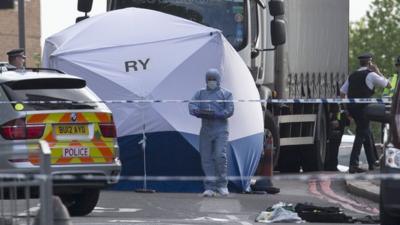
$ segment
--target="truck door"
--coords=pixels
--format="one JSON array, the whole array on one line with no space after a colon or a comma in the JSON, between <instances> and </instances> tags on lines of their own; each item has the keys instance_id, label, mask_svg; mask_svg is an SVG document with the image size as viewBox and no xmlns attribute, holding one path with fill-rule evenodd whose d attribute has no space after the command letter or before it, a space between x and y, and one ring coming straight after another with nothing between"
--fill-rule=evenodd
<instances>
[{"instance_id":1,"label":"truck door","mask_svg":"<svg viewBox=\"0 0 400 225\"><path fill-rule=\"evenodd\" d=\"M261 80L263 78L263 74L261 73L261 69L263 66L263 60L264 53L260 52L259 53L256 49L260 48L260 44L261 39L259 37L259 21L258 6L257 2L253 0L254 1L250 1L249 16L250 14L250 33L249 38L251 49L251 67L250 69L254 78L255 81Z\"/></svg>"}]
</instances>

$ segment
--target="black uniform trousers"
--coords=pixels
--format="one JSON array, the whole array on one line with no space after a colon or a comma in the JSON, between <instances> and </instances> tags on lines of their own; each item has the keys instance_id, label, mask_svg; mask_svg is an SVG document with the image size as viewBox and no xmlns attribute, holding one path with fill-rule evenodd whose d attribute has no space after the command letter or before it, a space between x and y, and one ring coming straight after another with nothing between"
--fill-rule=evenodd
<instances>
[{"instance_id":1,"label":"black uniform trousers","mask_svg":"<svg viewBox=\"0 0 400 225\"><path fill-rule=\"evenodd\" d=\"M367 104L348 104L348 110L351 116L354 120L356 124L356 134L351 154L350 159L350 167L358 167L359 163L359 157L362 145L364 147L366 156L368 161L369 169L373 169L375 158L373 154L374 149L374 145L370 128L370 122L366 116L365 111Z\"/></svg>"}]
</instances>

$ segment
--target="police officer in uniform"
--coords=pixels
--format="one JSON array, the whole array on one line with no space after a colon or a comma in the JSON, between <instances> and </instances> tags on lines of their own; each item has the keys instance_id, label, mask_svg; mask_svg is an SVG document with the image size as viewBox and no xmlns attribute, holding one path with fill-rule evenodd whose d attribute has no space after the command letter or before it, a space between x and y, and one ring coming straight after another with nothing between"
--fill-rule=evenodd
<instances>
[{"instance_id":1,"label":"police officer in uniform","mask_svg":"<svg viewBox=\"0 0 400 225\"><path fill-rule=\"evenodd\" d=\"M25 58L26 60L25 54L25 50L22 48L17 48L19 49L14 49L8 52L7 52L9 64L11 69L16 69L20 70L24 69L25 65Z\"/></svg>"},{"instance_id":2,"label":"police officer in uniform","mask_svg":"<svg viewBox=\"0 0 400 225\"><path fill-rule=\"evenodd\" d=\"M366 53L358 57L360 65L359 69L351 74L348 79L341 88L341 93L342 97L355 98L369 98L373 96L375 87L386 87L391 88L390 82L382 75L378 67L372 63L372 54ZM369 121L366 116L365 111L367 104L349 104L347 108L350 115L354 120L356 124L356 134L350 158L349 173L355 173L366 172L359 167L359 157L362 145L364 147L370 171L374 169L374 162L375 162L373 141L370 128Z\"/></svg>"},{"instance_id":3,"label":"police officer in uniform","mask_svg":"<svg viewBox=\"0 0 400 225\"><path fill-rule=\"evenodd\" d=\"M383 97L392 97L395 91L397 85L399 74L400 76L400 56L398 56L395 61L396 72L391 75L390 80L391 88L385 88L383 92Z\"/></svg>"}]
</instances>

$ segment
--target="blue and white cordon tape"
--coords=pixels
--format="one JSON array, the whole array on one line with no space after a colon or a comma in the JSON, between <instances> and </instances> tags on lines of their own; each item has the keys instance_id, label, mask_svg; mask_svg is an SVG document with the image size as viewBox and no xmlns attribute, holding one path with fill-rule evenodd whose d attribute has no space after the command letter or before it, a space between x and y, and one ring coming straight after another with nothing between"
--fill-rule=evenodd
<instances>
[{"instance_id":1,"label":"blue and white cordon tape","mask_svg":"<svg viewBox=\"0 0 400 225\"><path fill-rule=\"evenodd\" d=\"M227 176L228 180L233 181L240 181L254 179L262 179L266 178L277 181L282 180L314 181L319 180L319 181L328 180L336 181L347 180L347 181L352 180L400 180L400 174L392 174L378 173L370 174L366 173L350 174L345 172L333 173L320 171L320 174L278 174L270 176ZM109 179L103 176L89 175L49 175L42 174L32 175L9 173L0 173L0 179L19 179L21 180L34 178L36 180L52 179L53 180L67 180L72 181L76 180L101 181L106 181ZM146 176L146 179L142 176L113 176L113 179L117 179L121 181L142 181L145 179L149 181L203 181L206 176ZM216 180L219 178L210 176L206 179L212 180Z\"/></svg>"},{"instance_id":2,"label":"blue and white cordon tape","mask_svg":"<svg viewBox=\"0 0 400 225\"><path fill-rule=\"evenodd\" d=\"M331 98L319 98L317 99L267 99L251 100L247 99L225 100L157 100L145 99L123 100L111 100L89 101L72 101L68 100L62 101L0 101L0 104L15 104L19 103L26 104L82 104L98 103L113 104L121 104L144 103L185 103L196 102L200 103L215 102L222 102L245 103L254 103L285 104L314 104L318 103L335 104L347 104L351 103L356 104L367 104L376 103L391 104L391 98L355 98L351 99Z\"/></svg>"}]
</instances>

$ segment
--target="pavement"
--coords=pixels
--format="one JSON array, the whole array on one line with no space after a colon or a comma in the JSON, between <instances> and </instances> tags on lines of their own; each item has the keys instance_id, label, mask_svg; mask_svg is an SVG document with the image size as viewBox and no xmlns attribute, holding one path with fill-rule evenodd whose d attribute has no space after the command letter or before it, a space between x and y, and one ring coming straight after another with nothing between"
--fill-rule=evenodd
<instances>
[{"instance_id":1,"label":"pavement","mask_svg":"<svg viewBox=\"0 0 400 225\"><path fill-rule=\"evenodd\" d=\"M357 179L359 180L345 180L346 186L347 191L352 194L357 196L362 197L375 202L379 204L379 200L380 180L363 180ZM354 135L343 135L341 147L341 151L349 152L342 157L346 157L341 159L343 165L348 165L348 161L351 150L354 140ZM361 152L361 161L364 161L364 164L360 167L366 170L368 169L366 162L365 154L363 149ZM379 174L380 170L381 169L377 168L373 171L366 171L365 175ZM348 173L348 166L339 166L338 169L342 172ZM383 154L382 153L382 144L375 144L379 155ZM361 174L356 174L359 175Z\"/></svg>"},{"instance_id":2,"label":"pavement","mask_svg":"<svg viewBox=\"0 0 400 225\"><path fill-rule=\"evenodd\" d=\"M379 184L380 186L380 181L378 180L346 180L346 188L348 192L354 195L365 198L374 202L379 203L379 193L380 189ZM377 170L364 173L366 174L375 174L379 173L379 169Z\"/></svg>"}]
</instances>

